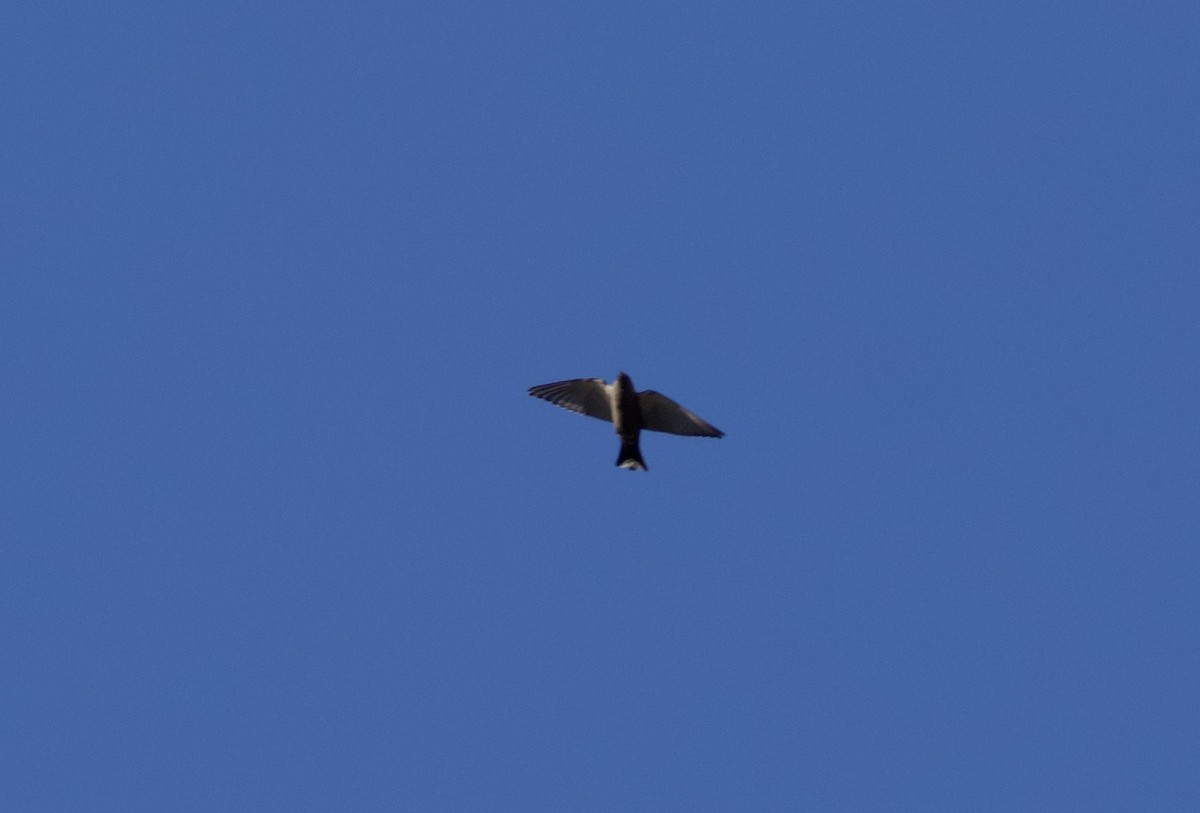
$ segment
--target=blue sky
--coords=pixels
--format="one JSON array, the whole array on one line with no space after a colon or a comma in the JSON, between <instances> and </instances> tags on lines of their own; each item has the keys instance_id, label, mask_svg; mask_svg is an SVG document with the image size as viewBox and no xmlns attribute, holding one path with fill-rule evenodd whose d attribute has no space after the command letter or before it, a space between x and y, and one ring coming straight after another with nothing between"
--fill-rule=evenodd
<instances>
[{"instance_id":1,"label":"blue sky","mask_svg":"<svg viewBox=\"0 0 1200 813\"><path fill-rule=\"evenodd\" d=\"M14 3L0 11L0 414L2 418L0 804L6 810L1190 810L1200 805L1199 328L1198 12L1193 4L1067 3L438 4ZM530 384L622 371L681 402L728 434L720 440L645 435L646 474L616 470L612 429L527 397Z\"/></svg>"}]
</instances>

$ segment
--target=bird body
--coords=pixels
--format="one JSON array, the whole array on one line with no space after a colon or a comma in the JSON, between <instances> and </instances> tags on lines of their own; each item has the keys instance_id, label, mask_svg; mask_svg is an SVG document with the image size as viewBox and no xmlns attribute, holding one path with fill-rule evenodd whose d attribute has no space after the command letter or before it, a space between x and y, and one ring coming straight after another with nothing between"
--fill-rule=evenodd
<instances>
[{"instance_id":1,"label":"bird body","mask_svg":"<svg viewBox=\"0 0 1200 813\"><path fill-rule=\"evenodd\" d=\"M622 441L616 466L630 470L648 470L639 449L640 433L643 429L687 436L722 437L723 433L670 399L652 390L638 392L627 374L621 371L611 385L600 379L575 379L534 386L528 390L529 394L571 411L613 423L615 431Z\"/></svg>"},{"instance_id":2,"label":"bird body","mask_svg":"<svg viewBox=\"0 0 1200 813\"><path fill-rule=\"evenodd\" d=\"M612 418L615 433L621 438L621 446L616 466L632 470L648 470L640 453L639 442L642 420L638 396L630 378L622 372L618 375L611 388Z\"/></svg>"}]
</instances>

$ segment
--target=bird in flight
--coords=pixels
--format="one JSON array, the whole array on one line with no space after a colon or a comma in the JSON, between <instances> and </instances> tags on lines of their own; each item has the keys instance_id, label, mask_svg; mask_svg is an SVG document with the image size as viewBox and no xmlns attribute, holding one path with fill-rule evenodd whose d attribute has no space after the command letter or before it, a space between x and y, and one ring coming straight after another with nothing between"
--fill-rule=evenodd
<instances>
[{"instance_id":1,"label":"bird in flight","mask_svg":"<svg viewBox=\"0 0 1200 813\"><path fill-rule=\"evenodd\" d=\"M629 376L621 371L612 385L598 378L568 380L529 387L529 394L571 411L614 423L615 432L622 440L616 466L630 470L648 470L639 450L639 436L642 429L688 436L721 437L725 434L664 395L652 390L637 392Z\"/></svg>"}]
</instances>

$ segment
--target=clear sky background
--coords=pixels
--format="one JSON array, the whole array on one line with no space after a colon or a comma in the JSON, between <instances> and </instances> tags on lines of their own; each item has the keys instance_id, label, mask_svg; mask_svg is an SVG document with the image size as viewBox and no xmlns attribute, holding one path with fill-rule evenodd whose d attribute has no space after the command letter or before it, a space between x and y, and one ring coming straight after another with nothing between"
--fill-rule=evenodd
<instances>
[{"instance_id":1,"label":"clear sky background","mask_svg":"<svg viewBox=\"0 0 1200 813\"><path fill-rule=\"evenodd\" d=\"M1196 3L311 3L17 3L0 8L0 806L5 810L701 810L1200 810L1200 328L1200 12ZM644 435L648 474L616 470L612 428L526 396L531 384L619 372L676 399L727 433L723 440Z\"/></svg>"}]
</instances>

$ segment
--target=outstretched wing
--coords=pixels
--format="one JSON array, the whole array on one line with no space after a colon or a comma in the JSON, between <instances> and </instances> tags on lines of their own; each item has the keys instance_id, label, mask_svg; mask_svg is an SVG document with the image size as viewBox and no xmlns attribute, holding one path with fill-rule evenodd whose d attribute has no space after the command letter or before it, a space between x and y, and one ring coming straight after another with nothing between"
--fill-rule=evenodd
<instances>
[{"instance_id":1,"label":"outstretched wing","mask_svg":"<svg viewBox=\"0 0 1200 813\"><path fill-rule=\"evenodd\" d=\"M653 390L646 390L639 393L638 397L643 429L654 431L690 436L721 437L725 434L670 399Z\"/></svg>"},{"instance_id":2,"label":"outstretched wing","mask_svg":"<svg viewBox=\"0 0 1200 813\"><path fill-rule=\"evenodd\" d=\"M528 394L543 399L570 411L611 422L612 418L612 410L609 392L610 388L603 380L594 378L569 380L540 385L529 388Z\"/></svg>"}]
</instances>

